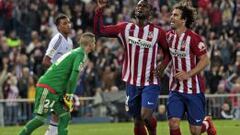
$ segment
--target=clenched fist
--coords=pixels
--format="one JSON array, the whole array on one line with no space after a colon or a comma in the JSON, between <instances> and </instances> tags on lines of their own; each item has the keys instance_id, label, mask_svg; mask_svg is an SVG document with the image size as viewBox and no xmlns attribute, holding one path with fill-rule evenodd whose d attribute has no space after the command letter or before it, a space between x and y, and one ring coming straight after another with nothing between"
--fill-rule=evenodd
<instances>
[{"instance_id":1,"label":"clenched fist","mask_svg":"<svg viewBox=\"0 0 240 135\"><path fill-rule=\"evenodd\" d=\"M99 8L103 8L107 6L108 0L98 0L97 3Z\"/></svg>"}]
</instances>

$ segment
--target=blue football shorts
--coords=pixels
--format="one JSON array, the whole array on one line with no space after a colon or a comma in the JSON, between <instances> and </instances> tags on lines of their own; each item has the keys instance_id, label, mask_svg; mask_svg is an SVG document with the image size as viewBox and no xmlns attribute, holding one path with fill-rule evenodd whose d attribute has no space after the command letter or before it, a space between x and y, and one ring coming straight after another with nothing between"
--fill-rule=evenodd
<instances>
[{"instance_id":1,"label":"blue football shorts","mask_svg":"<svg viewBox=\"0 0 240 135\"><path fill-rule=\"evenodd\" d=\"M131 85L131 84L127 84L126 91L127 98L126 99L126 110L131 116L136 117L140 117L141 115L141 108L143 107L154 110L156 109L158 101L158 98L160 94L160 86L158 85L139 86Z\"/></svg>"},{"instance_id":2,"label":"blue football shorts","mask_svg":"<svg viewBox=\"0 0 240 135\"><path fill-rule=\"evenodd\" d=\"M185 113L190 124L193 125L199 126L202 125L202 121L204 120L205 114L205 97L203 93L196 94L192 94L180 93L175 91L171 91L169 94L168 102L167 105L168 115L168 119L174 117L182 119Z\"/></svg>"}]
</instances>

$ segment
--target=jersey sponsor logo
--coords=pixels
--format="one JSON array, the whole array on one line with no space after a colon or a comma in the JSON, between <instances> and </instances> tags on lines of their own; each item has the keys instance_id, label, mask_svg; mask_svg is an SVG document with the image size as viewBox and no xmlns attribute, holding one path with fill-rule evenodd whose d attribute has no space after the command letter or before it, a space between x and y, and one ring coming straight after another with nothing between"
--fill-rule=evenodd
<instances>
[{"instance_id":1,"label":"jersey sponsor logo","mask_svg":"<svg viewBox=\"0 0 240 135\"><path fill-rule=\"evenodd\" d=\"M137 38L135 37L129 36L128 40L129 38L129 43L133 45L137 45L141 47L139 48L151 48L152 45L151 42L146 40Z\"/></svg>"},{"instance_id":2,"label":"jersey sponsor logo","mask_svg":"<svg viewBox=\"0 0 240 135\"><path fill-rule=\"evenodd\" d=\"M169 48L171 55L177 57L183 58L187 56L185 55L187 55L185 51L181 51L176 49L170 48Z\"/></svg>"}]
</instances>

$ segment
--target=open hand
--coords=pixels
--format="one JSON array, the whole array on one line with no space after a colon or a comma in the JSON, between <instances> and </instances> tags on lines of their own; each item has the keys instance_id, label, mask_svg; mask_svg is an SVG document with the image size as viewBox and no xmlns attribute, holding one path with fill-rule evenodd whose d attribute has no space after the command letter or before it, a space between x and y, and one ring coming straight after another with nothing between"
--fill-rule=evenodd
<instances>
[{"instance_id":1,"label":"open hand","mask_svg":"<svg viewBox=\"0 0 240 135\"><path fill-rule=\"evenodd\" d=\"M178 71L174 77L179 80L181 81L189 79L190 77L189 73L184 71L179 71L179 73Z\"/></svg>"}]
</instances>

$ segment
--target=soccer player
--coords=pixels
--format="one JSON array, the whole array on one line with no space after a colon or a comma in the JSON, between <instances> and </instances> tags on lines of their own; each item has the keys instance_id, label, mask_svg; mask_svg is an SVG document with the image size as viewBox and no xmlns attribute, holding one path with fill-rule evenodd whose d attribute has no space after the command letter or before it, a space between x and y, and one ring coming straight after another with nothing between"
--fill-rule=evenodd
<instances>
[{"instance_id":1,"label":"soccer player","mask_svg":"<svg viewBox=\"0 0 240 135\"><path fill-rule=\"evenodd\" d=\"M65 54L54 63L50 67L42 77L39 80L36 86L37 86L36 91L35 102L34 113L37 115L33 119L26 124L19 134L20 135L29 135L37 128L44 124L44 122L47 118L47 117L52 109L59 119L58 128L58 135L68 135L68 129L67 129L70 118L71 118L70 113L73 109L73 95L76 85L79 74L83 69L86 62L88 53L94 50L95 46L95 35L91 33L83 33L80 39L80 47L77 48Z\"/></svg>"},{"instance_id":2,"label":"soccer player","mask_svg":"<svg viewBox=\"0 0 240 135\"><path fill-rule=\"evenodd\" d=\"M216 135L216 130L210 117L209 116L205 117L205 110L204 81L200 73L209 63L209 59L207 53L206 46L201 39L200 35L196 34L190 29L192 24L194 23L195 10L190 6L186 4L179 4L174 7L170 18L171 22L170 24L172 29L167 34L167 40L169 47L170 52L172 59L172 64L170 80L169 84L170 90L168 102L167 106L168 112L169 123L170 131L170 135L181 135L180 128L180 121L185 112L187 114L187 118L190 125L190 131L192 135L199 135L207 130L208 135Z\"/></svg>"},{"instance_id":3,"label":"soccer player","mask_svg":"<svg viewBox=\"0 0 240 135\"><path fill-rule=\"evenodd\" d=\"M156 135L156 130L157 124L156 120L153 116L153 112L157 105L158 97L160 94L160 88L159 83L156 77L153 73L156 67L157 60L157 56L159 52L160 46L163 50L164 56L163 64L168 62L170 58L168 47L166 40L166 33L160 28L156 26L149 22L150 17L152 8L150 4L147 0L140 0L136 6L135 11L136 23L125 22L107 26L103 25L103 15L102 15L104 7L107 5L107 0L98 0L98 7L97 7L94 19L94 32L101 36L111 37L115 37L119 38L124 48L125 52L122 73L122 78L126 83L126 92L127 96L126 105L126 110L133 116L134 120L134 135L146 135L147 133L145 126L147 128L149 135Z\"/></svg>"},{"instance_id":4,"label":"soccer player","mask_svg":"<svg viewBox=\"0 0 240 135\"><path fill-rule=\"evenodd\" d=\"M57 26L58 32L51 40L49 43L47 50L42 62L45 67L48 68L51 64L56 62L59 57L73 49L73 44L72 40L67 36L70 34L71 30L71 25L70 20L66 15L62 14L61 14L57 16L55 20L55 25ZM55 114L53 112L50 123L50 124L47 131L46 131L45 135L57 135L57 122L58 120Z\"/></svg>"}]
</instances>

